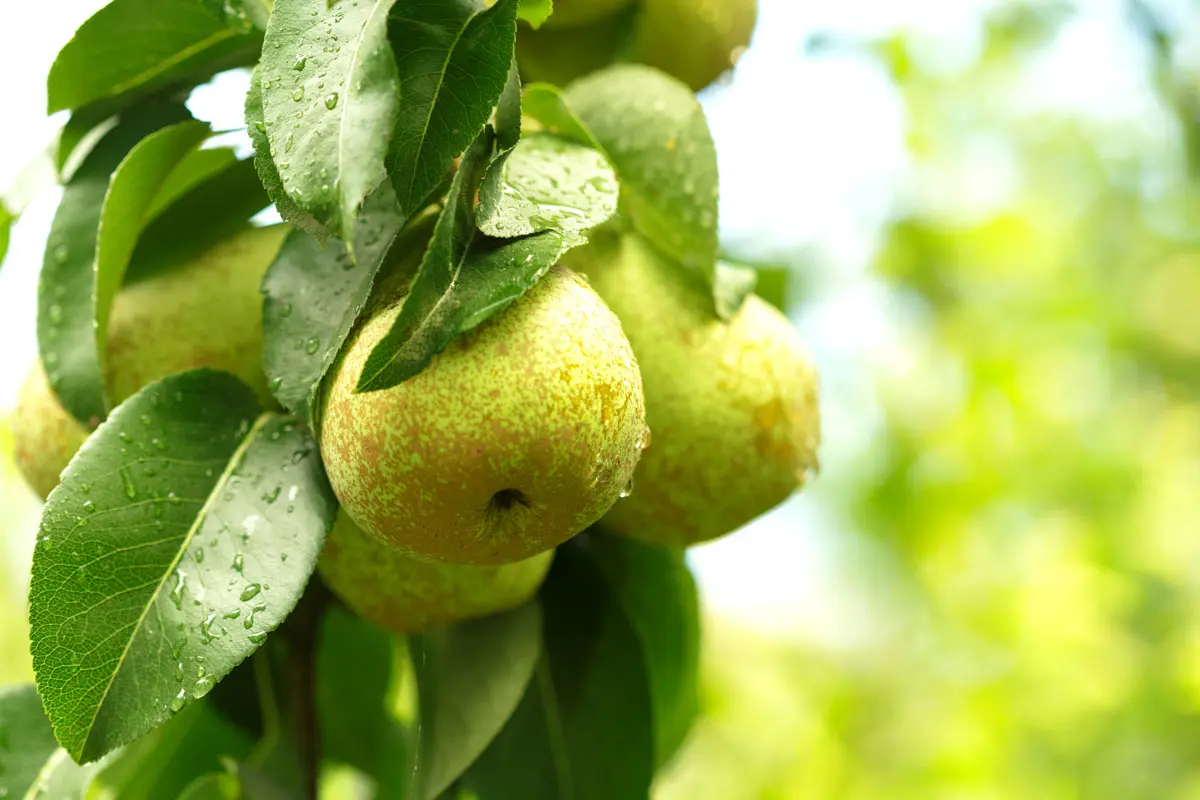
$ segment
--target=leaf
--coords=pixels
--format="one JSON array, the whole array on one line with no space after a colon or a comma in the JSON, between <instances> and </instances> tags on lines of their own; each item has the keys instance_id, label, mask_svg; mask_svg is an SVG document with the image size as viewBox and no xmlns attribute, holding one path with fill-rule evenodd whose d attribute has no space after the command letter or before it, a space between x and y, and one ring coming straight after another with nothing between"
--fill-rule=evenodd
<instances>
[{"instance_id":1,"label":"leaf","mask_svg":"<svg viewBox=\"0 0 1200 800\"><path fill-rule=\"evenodd\" d=\"M464 784L482 800L561 800L622 800L648 797L653 771L654 748L652 706L640 642L621 605L583 543L578 538L560 547L540 598L544 617L544 654L533 681L509 723L465 775Z\"/></svg>"},{"instance_id":2,"label":"leaf","mask_svg":"<svg viewBox=\"0 0 1200 800\"><path fill-rule=\"evenodd\" d=\"M117 113L121 107L117 98L109 98L91 104L72 113L60 133L55 155L55 163L61 179L65 182L71 179L75 171L100 139L119 123Z\"/></svg>"},{"instance_id":3,"label":"leaf","mask_svg":"<svg viewBox=\"0 0 1200 800\"><path fill-rule=\"evenodd\" d=\"M525 692L541 654L541 616L536 603L529 603L513 611L464 622L414 638L411 645L418 684L421 720L416 772L417 800L434 800L465 772L506 724Z\"/></svg>"},{"instance_id":4,"label":"leaf","mask_svg":"<svg viewBox=\"0 0 1200 800\"><path fill-rule=\"evenodd\" d=\"M2 264L7 251L10 239L10 233L12 225L16 221L16 216L0 200L0 264Z\"/></svg>"},{"instance_id":5,"label":"leaf","mask_svg":"<svg viewBox=\"0 0 1200 800\"><path fill-rule=\"evenodd\" d=\"M683 742L699 708L698 681L701 630L697 589L682 552L648 545L618 536L593 535L590 539L591 552L639 637L649 679L654 711L657 766L664 764Z\"/></svg>"},{"instance_id":6,"label":"leaf","mask_svg":"<svg viewBox=\"0 0 1200 800\"><path fill-rule=\"evenodd\" d=\"M158 217L165 209L178 201L181 196L226 168L238 159L230 147L217 148L193 150L185 155L171 171L161 185L145 215L148 222Z\"/></svg>"},{"instance_id":7,"label":"leaf","mask_svg":"<svg viewBox=\"0 0 1200 800\"><path fill-rule=\"evenodd\" d=\"M41 701L33 685L23 684L0 687L0 764L4 765L0 773L0 796L8 798L21 798L29 794L44 772L52 771L65 759L67 764L74 765L55 739L50 725L43 712Z\"/></svg>"},{"instance_id":8,"label":"leaf","mask_svg":"<svg viewBox=\"0 0 1200 800\"><path fill-rule=\"evenodd\" d=\"M655 69L638 65L620 65L596 72L573 83L566 91L567 102L612 160L621 184L622 205L636 229L689 271L701 277L709 288L714 285L717 244L718 178L715 147L701 106L685 84Z\"/></svg>"},{"instance_id":9,"label":"leaf","mask_svg":"<svg viewBox=\"0 0 1200 800\"><path fill-rule=\"evenodd\" d=\"M407 0L393 11L389 32L399 69L402 103L395 123L387 167L402 210L410 214L419 209L450 169L453 159L465 150L485 126L504 89L512 62L515 37L517 0L502 0L480 12L478 0Z\"/></svg>"},{"instance_id":10,"label":"leaf","mask_svg":"<svg viewBox=\"0 0 1200 800\"><path fill-rule=\"evenodd\" d=\"M547 132L569 138L579 144L603 151L602 146L568 106L565 98L559 88L547 83L532 83L525 86L522 99L522 110L524 114L540 123Z\"/></svg>"},{"instance_id":11,"label":"leaf","mask_svg":"<svg viewBox=\"0 0 1200 800\"><path fill-rule=\"evenodd\" d=\"M372 391L396 385L418 373L459 334L480 324L528 290L556 262L566 248L560 234L550 231L519 239L504 240L490 239L477 233L472 206L483 166L491 150L491 135L486 131L463 159L417 275L391 329L372 350L357 383L358 391Z\"/></svg>"},{"instance_id":12,"label":"leaf","mask_svg":"<svg viewBox=\"0 0 1200 800\"><path fill-rule=\"evenodd\" d=\"M316 431L317 395L321 381L332 364L370 294L375 277L405 221L396 207L394 192L386 180L365 205L358 225L357 264L340 241L329 241L324 247L313 237L299 231L290 232L264 280L264 365L273 393L285 407L309 420ZM424 240L417 234L416 248L424 247ZM428 225L416 226L427 233Z\"/></svg>"},{"instance_id":13,"label":"leaf","mask_svg":"<svg viewBox=\"0 0 1200 800\"><path fill-rule=\"evenodd\" d=\"M518 11L518 18L527 22L532 28L537 29L548 19L553 9L553 0L520 0Z\"/></svg>"},{"instance_id":14,"label":"leaf","mask_svg":"<svg viewBox=\"0 0 1200 800\"><path fill-rule=\"evenodd\" d=\"M70 463L47 503L34 556L30 590L30 649L39 689L58 739L76 760L88 761L147 732L205 693L263 641L293 608L307 580L336 509L310 434L280 414L261 414L250 390L228 374L197 369L149 385L115 410Z\"/></svg>"},{"instance_id":15,"label":"leaf","mask_svg":"<svg viewBox=\"0 0 1200 800\"><path fill-rule=\"evenodd\" d=\"M270 200L257 175L253 159L245 159L231 163L184 193L146 226L139 238L125 274L125 283L129 284L150 276L165 268L186 262L242 228L251 217L270 204Z\"/></svg>"},{"instance_id":16,"label":"leaf","mask_svg":"<svg viewBox=\"0 0 1200 800\"><path fill-rule=\"evenodd\" d=\"M260 48L261 38L226 26L195 0L113 0L82 24L58 55L49 72L47 84L48 114L65 109L77 110L102 99L120 97L120 106L127 106L139 98L166 87L197 85L221 70L254 63ZM110 106L106 116L118 109Z\"/></svg>"},{"instance_id":17,"label":"leaf","mask_svg":"<svg viewBox=\"0 0 1200 800\"><path fill-rule=\"evenodd\" d=\"M495 237L523 236L546 230L556 230L570 243L583 242L583 232L607 221L616 210L619 188L615 175L605 156L596 150L552 134L543 133L524 136L506 158L493 161L479 190L478 227L483 233Z\"/></svg>"},{"instance_id":18,"label":"leaf","mask_svg":"<svg viewBox=\"0 0 1200 800\"><path fill-rule=\"evenodd\" d=\"M179 796L179 800L242 800L243 794L241 782L236 774L228 773L211 773L200 777L190 784Z\"/></svg>"},{"instance_id":19,"label":"leaf","mask_svg":"<svg viewBox=\"0 0 1200 800\"><path fill-rule=\"evenodd\" d=\"M247 130L255 150L254 164L264 188L282 218L293 225L323 240L331 233L315 216L296 203L284 190L282 181L272 156L264 116L260 70L256 68L252 74L244 111Z\"/></svg>"},{"instance_id":20,"label":"leaf","mask_svg":"<svg viewBox=\"0 0 1200 800\"><path fill-rule=\"evenodd\" d=\"M253 26L263 30L267 28L273 4L271 0L201 0L202 4L218 19L236 30L243 31Z\"/></svg>"},{"instance_id":21,"label":"leaf","mask_svg":"<svg viewBox=\"0 0 1200 800\"><path fill-rule=\"evenodd\" d=\"M109 411L103 378L109 311L155 196L178 163L210 134L207 124L193 121L164 127L143 138L126 155L109 178L102 174L108 158L97 158L95 169L85 166L63 196L48 239L39 292L38 329L39 349L53 388L67 410L78 419L92 425ZM96 158L109 153L96 151Z\"/></svg>"},{"instance_id":22,"label":"leaf","mask_svg":"<svg viewBox=\"0 0 1200 800\"><path fill-rule=\"evenodd\" d=\"M267 29L260 68L263 106L269 148L282 179L283 190L300 207L337 232L352 249L359 206L382 179L389 135L396 118L400 86L395 59L388 41L388 11L396 0L359 0L355 3L330 3L326 0L276 0Z\"/></svg>"},{"instance_id":23,"label":"leaf","mask_svg":"<svg viewBox=\"0 0 1200 800\"><path fill-rule=\"evenodd\" d=\"M730 319L737 311L748 296L754 293L758 277L756 271L750 268L734 265L719 261L716 265L714 287L714 301L718 315L724 320Z\"/></svg>"},{"instance_id":24,"label":"leaf","mask_svg":"<svg viewBox=\"0 0 1200 800\"><path fill-rule=\"evenodd\" d=\"M522 96L521 83L515 57L510 66L505 86L500 97L494 114L497 145L501 151L507 151L516 146L521 136L521 100Z\"/></svg>"}]
</instances>

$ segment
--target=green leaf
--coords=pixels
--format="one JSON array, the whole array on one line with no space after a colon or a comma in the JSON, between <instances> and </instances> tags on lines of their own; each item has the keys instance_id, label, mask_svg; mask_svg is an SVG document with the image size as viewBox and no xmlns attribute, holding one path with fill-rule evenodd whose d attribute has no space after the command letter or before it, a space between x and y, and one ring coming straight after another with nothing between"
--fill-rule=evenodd
<instances>
[{"instance_id":1,"label":"green leaf","mask_svg":"<svg viewBox=\"0 0 1200 800\"><path fill-rule=\"evenodd\" d=\"M338 233L352 251L358 208L383 177L389 137L399 106L399 79L388 36L388 11L396 0L360 0L354 3L330 3L326 0L276 0L267 30L260 69L262 97L269 150L282 178L283 191L300 207Z\"/></svg>"},{"instance_id":2,"label":"green leaf","mask_svg":"<svg viewBox=\"0 0 1200 800\"><path fill-rule=\"evenodd\" d=\"M463 782L482 800L517 798L524 800L622 800L648 797L653 771L654 753L652 703L639 637L589 551L587 540L578 537L560 548L540 598L545 622L543 637L545 654L520 706L495 740L466 774Z\"/></svg>"},{"instance_id":3,"label":"green leaf","mask_svg":"<svg viewBox=\"0 0 1200 800\"><path fill-rule=\"evenodd\" d=\"M715 147L701 106L685 84L655 69L638 65L620 65L596 72L573 83L566 91L566 101L608 154L620 179L622 205L635 228L687 270L701 277L708 288L714 285L717 244L718 179Z\"/></svg>"},{"instance_id":4,"label":"green leaf","mask_svg":"<svg viewBox=\"0 0 1200 800\"><path fill-rule=\"evenodd\" d=\"M267 28L273 5L272 0L201 0L202 4L218 19L228 26L243 32L253 26L263 30Z\"/></svg>"},{"instance_id":5,"label":"green leaf","mask_svg":"<svg viewBox=\"0 0 1200 800\"><path fill-rule=\"evenodd\" d=\"M101 138L118 124L118 112L121 106L116 97L99 101L72 113L60 133L55 155L55 163L61 179L65 182L71 179L75 171Z\"/></svg>"},{"instance_id":6,"label":"green leaf","mask_svg":"<svg viewBox=\"0 0 1200 800\"><path fill-rule=\"evenodd\" d=\"M149 385L116 409L71 462L47 502L34 555L30 592L31 651L39 689L59 741L77 760L90 760L149 731L213 686L262 642L293 608L310 574L336 509L310 434L285 417L261 413L250 390L227 373L196 369Z\"/></svg>"},{"instance_id":7,"label":"green leaf","mask_svg":"<svg viewBox=\"0 0 1200 800\"><path fill-rule=\"evenodd\" d=\"M725 320L730 319L737 311L748 296L754 293L758 278L756 270L746 267L733 265L725 262L717 262L713 292L715 305L718 315Z\"/></svg>"},{"instance_id":8,"label":"green leaf","mask_svg":"<svg viewBox=\"0 0 1200 800\"><path fill-rule=\"evenodd\" d=\"M228 167L238 159L230 147L217 148L193 150L184 156L171 171L160 187L145 215L148 222L153 221L167 208L178 201L180 197Z\"/></svg>"},{"instance_id":9,"label":"green leaf","mask_svg":"<svg viewBox=\"0 0 1200 800\"><path fill-rule=\"evenodd\" d=\"M516 29L517 0L501 0L482 12L478 0L407 0L393 11L389 32L400 72L402 103L392 136L388 167L402 210L410 214L420 208L450 169L454 158L464 151L484 128L506 85L512 60Z\"/></svg>"},{"instance_id":10,"label":"green leaf","mask_svg":"<svg viewBox=\"0 0 1200 800\"><path fill-rule=\"evenodd\" d=\"M125 275L125 284L141 280L169 267L183 263L207 250L214 242L221 241L244 227L248 219L271 203L258 175L252 158L233 162L185 192L146 226L139 238Z\"/></svg>"},{"instance_id":11,"label":"green leaf","mask_svg":"<svg viewBox=\"0 0 1200 800\"><path fill-rule=\"evenodd\" d=\"M357 227L357 264L340 241L328 241L323 247L315 238L297 230L289 234L264 280L264 365L273 393L285 407L309 420L316 430L317 396L321 380L332 364L370 294L375 277L405 221L396 207L394 192L386 180L365 205ZM423 248L424 240L419 232L413 248ZM428 224L414 226L427 234Z\"/></svg>"},{"instance_id":12,"label":"green leaf","mask_svg":"<svg viewBox=\"0 0 1200 800\"><path fill-rule=\"evenodd\" d=\"M532 28L537 29L548 19L553 10L553 0L520 0L518 11L518 18L527 22Z\"/></svg>"},{"instance_id":13,"label":"green leaf","mask_svg":"<svg viewBox=\"0 0 1200 800\"><path fill-rule=\"evenodd\" d=\"M543 133L525 136L506 157L496 159L489 168L479 190L478 227L484 234L496 237L524 236L546 230L558 231L569 243L583 242L583 232L608 220L617 209L619 187L615 175L605 156L596 150L563 137Z\"/></svg>"},{"instance_id":14,"label":"green leaf","mask_svg":"<svg viewBox=\"0 0 1200 800\"><path fill-rule=\"evenodd\" d=\"M272 155L265 122L262 92L261 70L257 67L252 74L250 85L246 98L244 112L247 130L255 150L254 164L262 184L281 217L293 225L323 240L330 234L328 228L313 215L295 202L284 189L282 181Z\"/></svg>"},{"instance_id":15,"label":"green leaf","mask_svg":"<svg viewBox=\"0 0 1200 800\"><path fill-rule=\"evenodd\" d=\"M187 786L179 796L179 800L240 800L244 797L241 782L236 774L228 773L211 773L200 777Z\"/></svg>"},{"instance_id":16,"label":"green leaf","mask_svg":"<svg viewBox=\"0 0 1200 800\"><path fill-rule=\"evenodd\" d=\"M0 796L7 798L21 798L32 794L32 790L45 770L52 770L65 759L66 763L73 764L65 751L61 749L43 712L41 701L33 685L23 684L0 687L0 766Z\"/></svg>"},{"instance_id":17,"label":"green leaf","mask_svg":"<svg viewBox=\"0 0 1200 800\"><path fill-rule=\"evenodd\" d=\"M357 384L359 392L390 388L417 374L459 334L479 325L534 285L567 249L559 233L549 231L524 238L504 240L489 238L477 233L473 204L482 169L492 149L490 130L479 139L463 159L417 275L391 329L372 350Z\"/></svg>"},{"instance_id":18,"label":"green leaf","mask_svg":"<svg viewBox=\"0 0 1200 800\"><path fill-rule=\"evenodd\" d=\"M656 764L666 763L683 741L699 709L698 680L701 635L699 603L695 581L687 567L683 552L652 546L617 536L593 535L591 552L639 637L650 683L654 711Z\"/></svg>"},{"instance_id":19,"label":"green leaf","mask_svg":"<svg viewBox=\"0 0 1200 800\"><path fill-rule=\"evenodd\" d=\"M550 133L566 137L579 144L603 151L602 146L568 106L566 99L558 88L548 83L532 83L525 86L522 99L522 112L542 125L544 129Z\"/></svg>"},{"instance_id":20,"label":"green leaf","mask_svg":"<svg viewBox=\"0 0 1200 800\"><path fill-rule=\"evenodd\" d=\"M515 57L511 64L505 86L498 101L494 115L498 149L506 152L516 146L521 136L522 96L521 83Z\"/></svg>"},{"instance_id":21,"label":"green leaf","mask_svg":"<svg viewBox=\"0 0 1200 800\"><path fill-rule=\"evenodd\" d=\"M195 0L113 0L82 24L71 40L62 48L50 70L47 83L48 113L66 109L77 110L102 99L120 97L119 106L125 106L152 92L168 87L197 85L221 70L254 63L262 42L258 36L230 28L217 19ZM117 108L110 105L107 116Z\"/></svg>"},{"instance_id":22,"label":"green leaf","mask_svg":"<svg viewBox=\"0 0 1200 800\"><path fill-rule=\"evenodd\" d=\"M39 349L51 383L67 411L89 425L103 418L109 409L103 379L109 311L153 201L174 167L209 135L208 124L192 121L164 127L145 137L127 153L109 179L103 174L106 158L98 158L94 169L84 166L65 192L49 235L39 293L38 326ZM93 156L108 156L98 150Z\"/></svg>"},{"instance_id":23,"label":"green leaf","mask_svg":"<svg viewBox=\"0 0 1200 800\"><path fill-rule=\"evenodd\" d=\"M16 215L9 210L1 200L0 203L0 264L2 264L9 244L11 228L16 219Z\"/></svg>"},{"instance_id":24,"label":"green leaf","mask_svg":"<svg viewBox=\"0 0 1200 800\"><path fill-rule=\"evenodd\" d=\"M411 645L420 698L420 721L416 772L417 800L433 800L457 780L485 749L511 717L528 686L541 653L541 617L537 604L531 602L513 611L461 623L414 638Z\"/></svg>"}]
</instances>

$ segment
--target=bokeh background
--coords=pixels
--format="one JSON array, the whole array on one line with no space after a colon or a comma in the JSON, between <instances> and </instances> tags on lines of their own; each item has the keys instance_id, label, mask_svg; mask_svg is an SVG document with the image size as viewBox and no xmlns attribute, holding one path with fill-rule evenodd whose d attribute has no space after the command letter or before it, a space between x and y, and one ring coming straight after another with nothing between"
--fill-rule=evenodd
<instances>
[{"instance_id":1,"label":"bokeh background","mask_svg":"<svg viewBox=\"0 0 1200 800\"><path fill-rule=\"evenodd\" d=\"M823 376L824 441L821 476L808 490L737 534L692 552L706 602L704 713L684 751L658 785L658 800L918 799L922 800L1200 798L1200 195L1192 148L1200 131L1200 6L1191 0L761 0L759 29L732 76L702 95L719 148L723 245L728 258L763 268L763 289L779 298L810 343ZM7 417L34 350L35 275L56 199L53 190L38 197L18 223L0 284L0 683L29 678L23 603L38 504L12 471ZM99 0L59 0L7 8L0 36L0 75L6 76L0 131L0 187L47 144L61 120L45 119L42 78L56 51ZM238 127L245 76L225 75L193 96L193 111L224 129Z\"/></svg>"}]
</instances>

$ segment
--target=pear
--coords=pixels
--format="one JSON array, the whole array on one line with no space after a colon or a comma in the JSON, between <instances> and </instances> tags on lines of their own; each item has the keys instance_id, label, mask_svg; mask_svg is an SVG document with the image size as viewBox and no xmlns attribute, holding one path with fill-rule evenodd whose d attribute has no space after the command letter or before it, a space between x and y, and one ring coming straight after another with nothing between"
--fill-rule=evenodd
<instances>
[{"instance_id":1,"label":"pear","mask_svg":"<svg viewBox=\"0 0 1200 800\"><path fill-rule=\"evenodd\" d=\"M198 256L123 287L113 302L107 342L106 386L110 400L117 405L147 384L176 373L200 367L210 367L229 371L247 383L268 408L277 406L268 389L262 366L262 299L259 286L288 229L282 225L263 228L250 228L218 243ZM28 483L44 499L57 484L60 474L89 432L59 404L40 362L33 367L19 398L13 421L15 462Z\"/></svg>"},{"instance_id":2,"label":"pear","mask_svg":"<svg viewBox=\"0 0 1200 800\"><path fill-rule=\"evenodd\" d=\"M660 69L676 77L698 92L733 66L750 41L757 17L756 0L643 0L638 22L634 49L640 62Z\"/></svg>"},{"instance_id":3,"label":"pear","mask_svg":"<svg viewBox=\"0 0 1200 800\"><path fill-rule=\"evenodd\" d=\"M329 588L355 613L379 626L400 634L416 632L435 626L505 611L522 604L536 593L546 575L553 557L553 550L514 563L489 566L458 565L419 559L397 551L365 533L342 511L338 517L318 562L318 571Z\"/></svg>"},{"instance_id":4,"label":"pear","mask_svg":"<svg viewBox=\"0 0 1200 800\"><path fill-rule=\"evenodd\" d=\"M685 546L719 537L737 528L786 499L817 466L816 451L819 440L818 380L805 348L794 328L780 312L752 294L728 322L714 316L711 297L689 279L688 274L635 234L596 236L592 245L572 251L566 262L589 277L590 283L619 318L637 356L643 378L647 419L654 436L637 469L632 495L618 502L600 524L606 530L658 545Z\"/></svg>"},{"instance_id":5,"label":"pear","mask_svg":"<svg viewBox=\"0 0 1200 800\"><path fill-rule=\"evenodd\" d=\"M552 13L543 26L547 28L576 27L593 23L612 16L630 5L633 0L555 0Z\"/></svg>"},{"instance_id":6,"label":"pear","mask_svg":"<svg viewBox=\"0 0 1200 800\"><path fill-rule=\"evenodd\" d=\"M628 37L629 25L623 18L603 19L593 24L580 27L553 28L548 25L537 31L522 27L517 35L516 50L520 75L525 82L543 81L562 86L576 79L613 63ZM557 6L551 20L559 13Z\"/></svg>"},{"instance_id":7,"label":"pear","mask_svg":"<svg viewBox=\"0 0 1200 800\"><path fill-rule=\"evenodd\" d=\"M460 564L497 564L522 560L554 547L601 518L632 479L646 430L641 377L620 323L580 276L555 266L528 292L482 325L458 337L419 374L389 389L355 394L355 387L368 356L392 325L404 302L401 295L379 304L352 333L325 382L319 440L330 482L345 511L363 530L399 550L419 557Z\"/></svg>"}]
</instances>

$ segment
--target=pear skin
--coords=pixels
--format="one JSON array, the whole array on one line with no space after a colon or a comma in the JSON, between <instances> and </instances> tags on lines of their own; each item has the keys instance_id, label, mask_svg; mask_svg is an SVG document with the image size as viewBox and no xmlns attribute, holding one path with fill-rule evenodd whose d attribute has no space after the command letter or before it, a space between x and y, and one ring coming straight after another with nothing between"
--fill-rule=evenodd
<instances>
[{"instance_id":1,"label":"pear skin","mask_svg":"<svg viewBox=\"0 0 1200 800\"><path fill-rule=\"evenodd\" d=\"M355 613L379 626L399 634L413 633L435 626L496 613L519 606L535 594L543 581L553 558L553 550L514 563L490 566L455 565L418 559L394 550L360 529L341 511L318 562L318 571L329 588Z\"/></svg>"},{"instance_id":2,"label":"pear skin","mask_svg":"<svg viewBox=\"0 0 1200 800\"><path fill-rule=\"evenodd\" d=\"M644 0L638 17L635 49L638 61L660 69L676 77L698 92L733 66L743 50L748 46L757 18L756 0Z\"/></svg>"},{"instance_id":3,"label":"pear skin","mask_svg":"<svg viewBox=\"0 0 1200 800\"><path fill-rule=\"evenodd\" d=\"M618 316L637 356L643 378L647 420L653 436L636 471L632 495L619 501L600 523L607 530L657 545L686 546L717 538L741 526L786 499L818 465L819 419L816 372L795 329L779 311L752 294L728 322L714 316L711 298L678 267L635 234L597 237L592 245L572 251L567 260L572 267L586 273L593 287Z\"/></svg>"},{"instance_id":4,"label":"pear skin","mask_svg":"<svg viewBox=\"0 0 1200 800\"><path fill-rule=\"evenodd\" d=\"M497 564L522 560L555 547L599 519L614 504L633 476L645 430L641 377L618 319L578 275L556 266L530 290L482 325L458 337L419 374L389 389L355 394L356 383L371 351L389 330L403 303L402 296L367 317L352 333L325 382L319 440L330 482L344 510L363 530L404 553L457 564Z\"/></svg>"}]
</instances>

